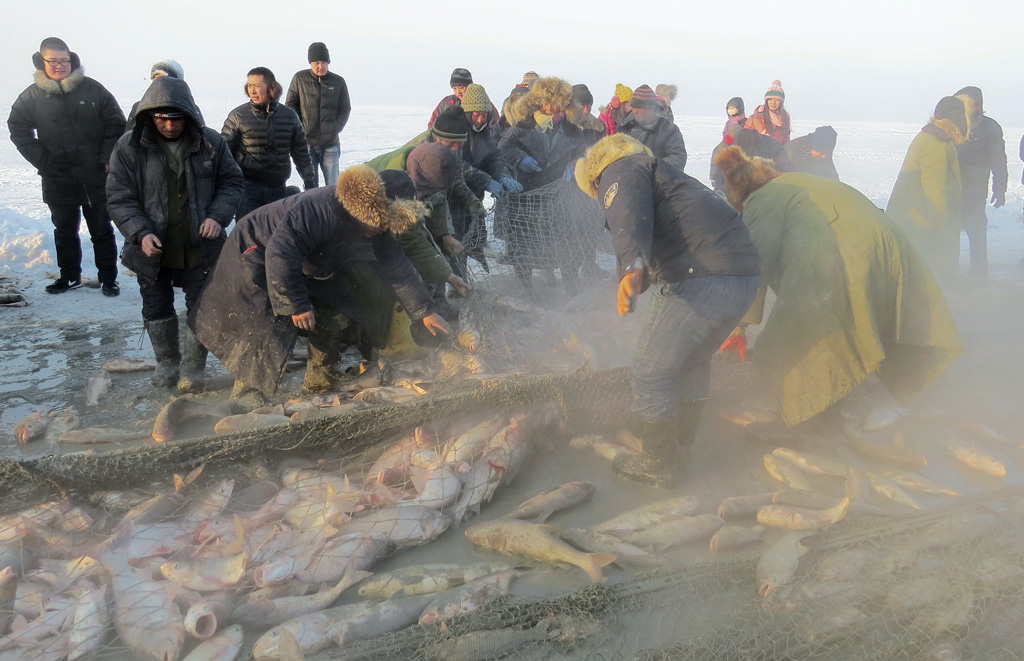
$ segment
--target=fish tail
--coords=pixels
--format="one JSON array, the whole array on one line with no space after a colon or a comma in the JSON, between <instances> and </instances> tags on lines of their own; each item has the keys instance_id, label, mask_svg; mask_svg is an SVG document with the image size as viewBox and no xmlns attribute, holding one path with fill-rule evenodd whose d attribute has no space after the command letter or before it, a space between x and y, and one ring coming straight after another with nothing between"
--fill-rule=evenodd
<instances>
[{"instance_id":1,"label":"fish tail","mask_svg":"<svg viewBox=\"0 0 1024 661\"><path fill-rule=\"evenodd\" d=\"M582 568L585 570L592 583L602 582L603 578L601 568L615 562L617 555L609 553L593 553L587 555L587 559Z\"/></svg>"}]
</instances>

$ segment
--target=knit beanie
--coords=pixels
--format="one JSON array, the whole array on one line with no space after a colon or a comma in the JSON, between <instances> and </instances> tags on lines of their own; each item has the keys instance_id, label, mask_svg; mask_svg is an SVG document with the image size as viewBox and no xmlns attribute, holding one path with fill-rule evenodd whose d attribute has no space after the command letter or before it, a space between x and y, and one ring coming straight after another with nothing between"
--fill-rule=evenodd
<instances>
[{"instance_id":1,"label":"knit beanie","mask_svg":"<svg viewBox=\"0 0 1024 661\"><path fill-rule=\"evenodd\" d=\"M452 72L450 79L450 87L461 86L467 86L473 82L472 75L466 68L455 68Z\"/></svg>"},{"instance_id":2,"label":"knit beanie","mask_svg":"<svg viewBox=\"0 0 1024 661\"><path fill-rule=\"evenodd\" d=\"M456 172L459 165L457 157L446 147L436 142L427 142L416 147L407 158L406 169L416 189L416 195L417 199L423 200L440 191L447 191L455 180Z\"/></svg>"},{"instance_id":3,"label":"knit beanie","mask_svg":"<svg viewBox=\"0 0 1024 661\"><path fill-rule=\"evenodd\" d=\"M461 107L464 112L489 112L492 105L483 85L472 83L467 86L467 89L461 101Z\"/></svg>"},{"instance_id":4,"label":"knit beanie","mask_svg":"<svg viewBox=\"0 0 1024 661\"><path fill-rule=\"evenodd\" d=\"M615 85L615 95L621 103L625 103L630 101L633 95L633 93L631 89L620 83Z\"/></svg>"},{"instance_id":5,"label":"knit beanie","mask_svg":"<svg viewBox=\"0 0 1024 661\"><path fill-rule=\"evenodd\" d=\"M465 142L468 138L469 124L466 119L464 107L452 106L439 113L430 131L436 138L451 142Z\"/></svg>"},{"instance_id":6,"label":"knit beanie","mask_svg":"<svg viewBox=\"0 0 1024 661\"><path fill-rule=\"evenodd\" d=\"M744 102L741 97L732 97L727 103L726 109L731 106L735 107L737 110L739 115L745 115L745 111Z\"/></svg>"},{"instance_id":7,"label":"knit beanie","mask_svg":"<svg viewBox=\"0 0 1024 661\"><path fill-rule=\"evenodd\" d=\"M770 88L766 92L764 97L766 101L770 98L778 98L781 100L785 100L785 93L781 85L781 80L774 80Z\"/></svg>"},{"instance_id":8,"label":"knit beanie","mask_svg":"<svg viewBox=\"0 0 1024 661\"><path fill-rule=\"evenodd\" d=\"M410 177L407 172L400 170L383 170L379 174L385 185L386 195L389 200L402 199L413 200L416 196L416 189Z\"/></svg>"},{"instance_id":9,"label":"knit beanie","mask_svg":"<svg viewBox=\"0 0 1024 661\"><path fill-rule=\"evenodd\" d=\"M977 86L966 86L956 92L954 96L959 97L966 96L975 102L976 102L979 108L983 107L983 98L982 91Z\"/></svg>"},{"instance_id":10,"label":"knit beanie","mask_svg":"<svg viewBox=\"0 0 1024 661\"><path fill-rule=\"evenodd\" d=\"M528 87L530 85L536 80L540 78L539 74L534 71L527 71L523 76L521 85Z\"/></svg>"},{"instance_id":11,"label":"knit beanie","mask_svg":"<svg viewBox=\"0 0 1024 661\"><path fill-rule=\"evenodd\" d=\"M162 59L154 63L151 68L151 72L150 76L151 80L158 74L173 78L184 79L184 75L182 66L174 60L170 59Z\"/></svg>"},{"instance_id":12,"label":"knit beanie","mask_svg":"<svg viewBox=\"0 0 1024 661\"><path fill-rule=\"evenodd\" d=\"M632 97L632 106L635 108L644 108L653 109L663 107L661 102L658 100L654 90L644 83L634 91Z\"/></svg>"},{"instance_id":13,"label":"knit beanie","mask_svg":"<svg viewBox=\"0 0 1024 661\"><path fill-rule=\"evenodd\" d=\"M816 128L811 135L810 139L811 149L821 153L830 154L835 150L837 139L837 132L830 126L822 126Z\"/></svg>"},{"instance_id":14,"label":"knit beanie","mask_svg":"<svg viewBox=\"0 0 1024 661\"><path fill-rule=\"evenodd\" d=\"M667 103L671 103L677 97L678 89L676 85L670 84L658 84L655 89L656 96L663 98Z\"/></svg>"},{"instance_id":15,"label":"knit beanie","mask_svg":"<svg viewBox=\"0 0 1024 661\"><path fill-rule=\"evenodd\" d=\"M313 42L308 49L308 62L312 63L313 62L322 61L330 63L330 58L328 49L323 42Z\"/></svg>"},{"instance_id":16,"label":"knit beanie","mask_svg":"<svg viewBox=\"0 0 1024 661\"><path fill-rule=\"evenodd\" d=\"M967 135L968 125L965 108L963 102L955 97L951 96L941 98L934 110L933 117L937 120L948 120L953 122L957 127L962 135Z\"/></svg>"}]
</instances>

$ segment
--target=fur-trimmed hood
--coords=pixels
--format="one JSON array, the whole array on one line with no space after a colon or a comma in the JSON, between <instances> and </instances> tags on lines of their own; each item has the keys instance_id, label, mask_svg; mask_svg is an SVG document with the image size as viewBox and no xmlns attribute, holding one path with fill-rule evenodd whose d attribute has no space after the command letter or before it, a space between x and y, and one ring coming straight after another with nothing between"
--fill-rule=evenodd
<instances>
[{"instance_id":1,"label":"fur-trimmed hood","mask_svg":"<svg viewBox=\"0 0 1024 661\"><path fill-rule=\"evenodd\" d=\"M725 190L727 201L737 212L741 212L744 204L749 195L776 177L779 173L773 166L770 160L758 157L750 158L738 146L729 146L719 152L714 160L714 164L722 174L725 180Z\"/></svg>"},{"instance_id":2,"label":"fur-trimmed hood","mask_svg":"<svg viewBox=\"0 0 1024 661\"><path fill-rule=\"evenodd\" d=\"M525 119L532 118L533 114L548 102L561 109L571 123L578 124L582 114L582 107L572 98L572 86L566 81L556 77L539 78L534 81L527 92L519 97L514 101L510 101L506 116L511 126Z\"/></svg>"},{"instance_id":3,"label":"fur-trimmed hood","mask_svg":"<svg viewBox=\"0 0 1024 661\"><path fill-rule=\"evenodd\" d=\"M955 145L960 145L967 141L970 132L969 128L966 134L961 132L958 126L952 120L946 119L938 119L932 117L928 119L928 124L937 128L943 132Z\"/></svg>"},{"instance_id":4,"label":"fur-trimmed hood","mask_svg":"<svg viewBox=\"0 0 1024 661\"><path fill-rule=\"evenodd\" d=\"M637 140L625 134L620 133L603 138L587 150L585 156L577 160L574 172L577 185L587 194L597 200L597 181L604 169L619 159L638 154L652 155L651 150Z\"/></svg>"},{"instance_id":5,"label":"fur-trimmed hood","mask_svg":"<svg viewBox=\"0 0 1024 661\"><path fill-rule=\"evenodd\" d=\"M72 70L68 77L61 81L57 81L50 78L41 70L36 70L34 73L35 84L45 93L51 95L69 93L72 91L85 80L85 73L83 67L77 67Z\"/></svg>"},{"instance_id":6,"label":"fur-trimmed hood","mask_svg":"<svg viewBox=\"0 0 1024 661\"><path fill-rule=\"evenodd\" d=\"M401 200L389 201L383 179L371 168L365 165L355 165L340 173L337 181L335 194L337 199L351 216L362 224L372 228L384 228L395 234L400 234L414 227L425 216L426 208L422 203L411 200Z\"/></svg>"}]
</instances>

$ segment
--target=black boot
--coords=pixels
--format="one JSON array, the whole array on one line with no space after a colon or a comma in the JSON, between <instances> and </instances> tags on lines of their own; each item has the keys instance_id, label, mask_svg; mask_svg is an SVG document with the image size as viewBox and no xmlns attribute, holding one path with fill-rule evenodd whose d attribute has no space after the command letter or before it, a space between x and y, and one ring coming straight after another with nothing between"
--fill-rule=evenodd
<instances>
[{"instance_id":1,"label":"black boot","mask_svg":"<svg viewBox=\"0 0 1024 661\"><path fill-rule=\"evenodd\" d=\"M652 419L636 418L633 425L634 432L643 440L643 452L639 455L619 455L612 461L612 471L628 479L661 488L669 488L674 481L677 458L675 433L676 418Z\"/></svg>"},{"instance_id":2,"label":"black boot","mask_svg":"<svg viewBox=\"0 0 1024 661\"><path fill-rule=\"evenodd\" d=\"M152 386L166 388L174 387L178 380L181 355L179 350L178 321L177 314L167 318L145 322L145 327L150 338L157 364L155 372L151 379Z\"/></svg>"},{"instance_id":3,"label":"black boot","mask_svg":"<svg viewBox=\"0 0 1024 661\"><path fill-rule=\"evenodd\" d=\"M681 403L675 418L674 435L678 447L677 467L680 472L684 472L690 464L692 447L695 441L700 423L705 400L685 400Z\"/></svg>"},{"instance_id":4,"label":"black boot","mask_svg":"<svg viewBox=\"0 0 1024 661\"><path fill-rule=\"evenodd\" d=\"M184 393L203 393L205 385L205 370L208 352L191 330L186 328L184 332L181 350L182 356L180 367L180 377L177 384L178 390Z\"/></svg>"},{"instance_id":5,"label":"black boot","mask_svg":"<svg viewBox=\"0 0 1024 661\"><path fill-rule=\"evenodd\" d=\"M334 343L315 336L311 334L308 349L307 366L303 381L303 391L311 393L318 393L329 392L338 388L341 383L346 380L346 376L338 368L338 363L340 359L340 352Z\"/></svg>"}]
</instances>

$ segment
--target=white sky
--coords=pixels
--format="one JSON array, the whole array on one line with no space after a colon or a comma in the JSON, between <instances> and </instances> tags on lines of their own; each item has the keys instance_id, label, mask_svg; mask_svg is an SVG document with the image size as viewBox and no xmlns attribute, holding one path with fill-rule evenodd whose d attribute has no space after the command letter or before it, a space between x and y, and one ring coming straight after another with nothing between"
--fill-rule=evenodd
<instances>
[{"instance_id":1,"label":"white sky","mask_svg":"<svg viewBox=\"0 0 1024 661\"><path fill-rule=\"evenodd\" d=\"M432 106L445 93L451 68L465 66L498 104L527 69L588 84L599 105L609 100L616 81L628 85L676 83L681 92L673 107L679 115L723 115L726 100L739 94L751 111L775 77L782 80L790 113L804 119L924 122L939 98L971 83L984 89L986 111L1005 125L1019 125L1024 104L1024 38L1024 1L987 0L983 3L908 0L717 2L700 0L653 2L643 0L507 2L451 0L293 3L286 0L178 0L51 0L44 2L0 0L4 19L0 29L0 71L9 104L31 81L31 56L44 36L60 36L80 55L88 74L109 87L126 111L146 88L150 63L166 56L181 62L200 107L231 107L246 101L242 90L246 71L257 65L271 68L286 87L293 73L306 67L306 48L311 41L324 41L331 50L332 69L347 78L354 105ZM206 118L219 129L220 117Z\"/></svg>"}]
</instances>

